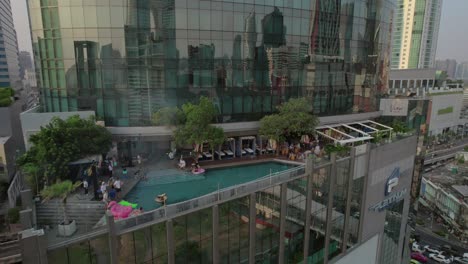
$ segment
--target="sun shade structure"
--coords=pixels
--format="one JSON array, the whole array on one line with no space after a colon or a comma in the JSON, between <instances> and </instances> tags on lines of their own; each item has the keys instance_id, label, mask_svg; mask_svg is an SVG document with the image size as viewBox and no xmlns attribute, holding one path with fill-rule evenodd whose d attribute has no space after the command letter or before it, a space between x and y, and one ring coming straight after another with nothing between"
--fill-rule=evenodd
<instances>
[{"instance_id":1,"label":"sun shade structure","mask_svg":"<svg viewBox=\"0 0 468 264\"><path fill-rule=\"evenodd\" d=\"M374 138L376 134L386 137L390 138L393 128L390 127L371 120L367 120L363 121L343 124L335 124L320 126L315 129L319 137L325 138L327 140L331 140L334 144L347 145L352 145L356 142L369 141Z\"/></svg>"}]
</instances>

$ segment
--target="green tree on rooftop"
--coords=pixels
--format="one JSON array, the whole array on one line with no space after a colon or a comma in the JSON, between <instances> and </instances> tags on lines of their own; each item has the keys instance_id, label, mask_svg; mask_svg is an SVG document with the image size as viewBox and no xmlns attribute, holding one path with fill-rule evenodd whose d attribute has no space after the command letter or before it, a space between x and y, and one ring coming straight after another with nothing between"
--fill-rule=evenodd
<instances>
[{"instance_id":1,"label":"green tree on rooftop","mask_svg":"<svg viewBox=\"0 0 468 264\"><path fill-rule=\"evenodd\" d=\"M318 118L311 113L311 104L304 98L299 98L295 99L291 99L278 107L278 113L266 116L260 120L259 134L267 138L275 140L279 143L289 140L298 141L302 135L311 135L315 134L315 129L319 122Z\"/></svg>"},{"instance_id":2,"label":"green tree on rooftop","mask_svg":"<svg viewBox=\"0 0 468 264\"><path fill-rule=\"evenodd\" d=\"M175 131L174 136L177 146L192 145L202 146L204 143L208 143L213 150L216 145L222 144L224 140L224 132L222 128L214 127L211 123L215 121L217 111L214 105L210 99L202 96L197 104L189 103L184 104L182 107L183 118L181 118L184 122L178 125Z\"/></svg>"},{"instance_id":3,"label":"green tree on rooftop","mask_svg":"<svg viewBox=\"0 0 468 264\"><path fill-rule=\"evenodd\" d=\"M6 107L10 106L13 102L12 96L13 98L15 94L15 91L10 87L2 87L4 88L0 88L0 107Z\"/></svg>"},{"instance_id":4,"label":"green tree on rooftop","mask_svg":"<svg viewBox=\"0 0 468 264\"><path fill-rule=\"evenodd\" d=\"M49 124L41 128L39 132L31 136L30 140L32 147L19 159L18 164L22 168L23 172L32 174L27 177L31 179L37 176L37 181L42 182L45 176L46 180L52 183L58 180L66 180L69 174L68 164L74 161L91 155L95 155L107 153L110 148L112 143L111 134L104 127L96 125L94 118L86 119L82 119L77 115L64 120L55 117Z\"/></svg>"},{"instance_id":5,"label":"green tree on rooftop","mask_svg":"<svg viewBox=\"0 0 468 264\"><path fill-rule=\"evenodd\" d=\"M58 198L62 200L62 204L63 222L64 225L69 225L70 221L66 212L66 205L67 199L71 193L72 194L81 184L81 182L78 182L74 184L71 181L67 180L65 181L56 183L43 190L42 190L41 194L43 198L43 202L46 202L52 199L54 199Z\"/></svg>"}]
</instances>

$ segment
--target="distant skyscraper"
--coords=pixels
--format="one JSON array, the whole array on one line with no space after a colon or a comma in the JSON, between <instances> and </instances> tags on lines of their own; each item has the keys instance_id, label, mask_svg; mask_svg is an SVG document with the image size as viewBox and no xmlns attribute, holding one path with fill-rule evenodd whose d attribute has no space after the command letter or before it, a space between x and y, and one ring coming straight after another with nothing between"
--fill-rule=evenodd
<instances>
[{"instance_id":1,"label":"distant skyscraper","mask_svg":"<svg viewBox=\"0 0 468 264\"><path fill-rule=\"evenodd\" d=\"M462 62L457 65L456 76L457 79L468 80L468 62Z\"/></svg>"},{"instance_id":2,"label":"distant skyscraper","mask_svg":"<svg viewBox=\"0 0 468 264\"><path fill-rule=\"evenodd\" d=\"M32 60L31 55L29 52L25 51L20 51L18 59L19 59L20 71L19 69L20 74L20 78L23 80L28 79L28 75L27 77L25 73L27 71L31 72L31 71L33 68Z\"/></svg>"},{"instance_id":3,"label":"distant skyscraper","mask_svg":"<svg viewBox=\"0 0 468 264\"><path fill-rule=\"evenodd\" d=\"M442 0L398 0L398 6L395 19L393 41L391 68L396 69L423 68L429 68L434 67L435 58L442 6Z\"/></svg>"},{"instance_id":4,"label":"distant skyscraper","mask_svg":"<svg viewBox=\"0 0 468 264\"><path fill-rule=\"evenodd\" d=\"M437 70L439 70L447 72L448 77L451 78L455 78L456 76L457 63L456 60L452 60L446 59L448 60L437 60L435 66Z\"/></svg>"},{"instance_id":5,"label":"distant skyscraper","mask_svg":"<svg viewBox=\"0 0 468 264\"><path fill-rule=\"evenodd\" d=\"M21 81L19 75L18 48L16 32L13 23L12 11L11 9L10 0L0 0L0 87L5 87L10 86L18 90L21 86Z\"/></svg>"}]
</instances>

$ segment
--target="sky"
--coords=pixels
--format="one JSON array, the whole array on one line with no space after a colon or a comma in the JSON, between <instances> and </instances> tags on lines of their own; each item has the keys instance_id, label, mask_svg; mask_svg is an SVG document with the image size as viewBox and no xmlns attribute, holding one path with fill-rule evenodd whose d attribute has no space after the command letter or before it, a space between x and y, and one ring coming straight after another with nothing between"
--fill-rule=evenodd
<instances>
[{"instance_id":1,"label":"sky","mask_svg":"<svg viewBox=\"0 0 468 264\"><path fill-rule=\"evenodd\" d=\"M438 59L455 59L459 62L464 61L468 61L468 20L465 18L468 10L468 0L443 0L442 14L439 33L439 38L436 57Z\"/></svg>"},{"instance_id":2,"label":"sky","mask_svg":"<svg viewBox=\"0 0 468 264\"><path fill-rule=\"evenodd\" d=\"M17 34L19 50L22 51L29 51L32 55L32 47L30 34L29 23L26 5L26 0L10 0L11 3L14 23Z\"/></svg>"},{"instance_id":3,"label":"sky","mask_svg":"<svg viewBox=\"0 0 468 264\"><path fill-rule=\"evenodd\" d=\"M468 10L468 0L443 0L443 6L440 26L438 46L436 57L438 59L455 59L460 62L463 61L468 61L468 21L465 16ZM26 5L26 0L12 0L11 2L15 25L17 31L19 50L25 50L32 53L32 51Z\"/></svg>"}]
</instances>

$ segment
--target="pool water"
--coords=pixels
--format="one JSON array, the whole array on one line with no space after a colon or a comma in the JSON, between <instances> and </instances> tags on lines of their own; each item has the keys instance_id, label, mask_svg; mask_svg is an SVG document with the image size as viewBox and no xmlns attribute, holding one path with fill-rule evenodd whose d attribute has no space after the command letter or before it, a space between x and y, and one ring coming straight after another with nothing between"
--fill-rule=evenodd
<instances>
[{"instance_id":1,"label":"pool water","mask_svg":"<svg viewBox=\"0 0 468 264\"><path fill-rule=\"evenodd\" d=\"M224 188L248 182L269 175L269 174L286 170L295 167L294 165L286 164L275 162L256 163L255 164L214 169L209 169L202 175L194 175L190 172L184 172L176 169L154 170L147 173L148 179L140 181L125 198L130 202L139 204L146 211L160 207L161 205L153 200L158 194L166 193L168 198L167 204L177 203L208 194Z\"/></svg>"}]
</instances>

